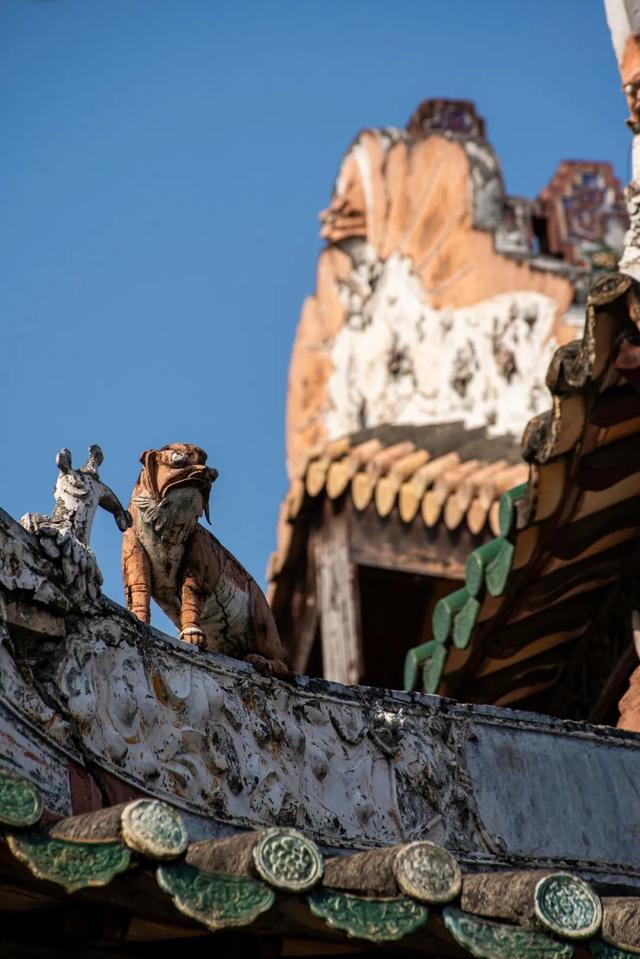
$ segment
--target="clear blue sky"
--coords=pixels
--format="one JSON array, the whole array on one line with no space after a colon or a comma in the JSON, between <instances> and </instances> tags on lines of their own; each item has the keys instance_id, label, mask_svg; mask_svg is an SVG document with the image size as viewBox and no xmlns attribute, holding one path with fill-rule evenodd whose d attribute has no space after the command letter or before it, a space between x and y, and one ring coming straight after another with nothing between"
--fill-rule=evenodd
<instances>
[{"instance_id":1,"label":"clear blue sky","mask_svg":"<svg viewBox=\"0 0 640 959\"><path fill-rule=\"evenodd\" d=\"M235 0L0 0L0 388L3 455L0 504L14 516L51 509L55 451L68 445L79 464L89 443L98 442L105 451L103 478L126 502L144 449L178 440L200 443L221 473L212 498L213 530L261 582L273 539L278 505L286 486L283 445L287 366L302 298L313 291L319 241L317 213L326 205L341 154L358 130L367 125L403 125L420 100L433 95L472 98L487 120L489 136L500 155L509 193L534 196L564 158L608 159L627 180L629 135L623 124L626 112L600 0L485 0L443 3L430 0ZM99 516L93 538L108 594L120 601L119 534L110 516Z\"/></svg>"}]
</instances>

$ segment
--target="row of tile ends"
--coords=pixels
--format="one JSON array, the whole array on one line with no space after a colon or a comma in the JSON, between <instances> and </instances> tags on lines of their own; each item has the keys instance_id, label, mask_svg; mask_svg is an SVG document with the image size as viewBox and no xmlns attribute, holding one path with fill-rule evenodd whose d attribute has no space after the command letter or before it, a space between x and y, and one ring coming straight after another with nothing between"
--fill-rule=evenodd
<instances>
[{"instance_id":1,"label":"row of tile ends","mask_svg":"<svg viewBox=\"0 0 640 959\"><path fill-rule=\"evenodd\" d=\"M500 496L507 490L526 481L529 467L523 462L513 464L502 458L490 462L475 458L463 461L455 451L434 457L408 440L385 446L376 438L352 446L349 437L329 443L309 453L297 476L293 480L282 505L278 528L278 549L271 557L268 578L273 579L285 561L291 537L291 529L306 497L315 498L324 493L333 501L349 491L355 508L361 512L373 503L379 516L386 519L396 506L401 520L409 525L419 516L428 529L442 521L451 532L465 523L472 535L479 535L488 526L493 535L498 535L499 526L498 513Z\"/></svg>"},{"instance_id":2,"label":"row of tile ends","mask_svg":"<svg viewBox=\"0 0 640 959\"><path fill-rule=\"evenodd\" d=\"M433 914L438 915L453 939L474 954L500 959L523 954L570 959L578 940L584 940L595 959L620 959L624 951L640 951L640 942L622 943L611 938L611 930L620 927L621 909L636 911L640 899L601 899L590 884L572 874L547 870L463 873L454 856L447 849L426 840L326 858L309 836L289 827L274 827L191 844L181 813L165 802L146 798L44 824L42 796L30 779L0 769L0 823L10 851L38 879L55 883L70 893L83 888L105 886L134 864L154 872L159 888L172 899L175 909L213 931L248 925L277 904L278 898L302 894L311 913L348 938L378 942L398 940L425 927Z\"/></svg>"}]
</instances>

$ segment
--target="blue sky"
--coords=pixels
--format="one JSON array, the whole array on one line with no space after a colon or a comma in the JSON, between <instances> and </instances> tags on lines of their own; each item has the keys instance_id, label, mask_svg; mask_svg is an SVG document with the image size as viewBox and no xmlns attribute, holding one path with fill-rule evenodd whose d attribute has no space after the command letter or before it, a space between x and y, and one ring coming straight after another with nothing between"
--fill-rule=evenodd
<instances>
[{"instance_id":1,"label":"blue sky","mask_svg":"<svg viewBox=\"0 0 640 959\"><path fill-rule=\"evenodd\" d=\"M500 0L443 4L434 0L235 0L0 0L0 389L3 444L0 505L17 518L27 511L50 511L56 450L68 445L79 465L89 444L97 441L106 452L102 478L127 501L142 449L178 440L201 444L220 473L211 504L214 531L261 582L286 481L284 467L284 408L289 354L301 302L312 291L319 241L317 212L327 205L340 156L358 130L367 125L403 125L420 100L430 96L471 97L485 117L511 193L533 196L545 185L561 158L609 159L626 183L629 168L626 111L600 0L539 0L529 5ZM93 539L109 595L121 600L120 536L109 515L98 516Z\"/></svg>"}]
</instances>

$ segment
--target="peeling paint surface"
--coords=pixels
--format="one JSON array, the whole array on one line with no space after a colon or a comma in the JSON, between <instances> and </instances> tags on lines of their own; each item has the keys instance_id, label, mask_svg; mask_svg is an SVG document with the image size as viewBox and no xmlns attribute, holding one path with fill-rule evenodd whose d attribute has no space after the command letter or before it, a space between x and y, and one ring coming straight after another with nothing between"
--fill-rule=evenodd
<instances>
[{"instance_id":1,"label":"peeling paint surface","mask_svg":"<svg viewBox=\"0 0 640 959\"><path fill-rule=\"evenodd\" d=\"M25 777L37 787L41 794L47 809L62 816L69 816L72 812L68 767L59 754L45 744L39 736L6 709L0 705L0 768Z\"/></svg>"},{"instance_id":2,"label":"peeling paint surface","mask_svg":"<svg viewBox=\"0 0 640 959\"><path fill-rule=\"evenodd\" d=\"M326 420L328 439L387 423L422 424L462 421L467 429L489 424L489 433L520 435L529 419L549 405L544 380L545 371L558 345L553 332L557 303L545 294L524 290L497 295L466 308L436 309L430 306L409 258L395 254L383 263L369 245L361 251L358 265L341 284L340 293L348 312L348 321L335 338L330 354L333 370L329 383L330 406Z\"/></svg>"},{"instance_id":3,"label":"peeling paint surface","mask_svg":"<svg viewBox=\"0 0 640 959\"><path fill-rule=\"evenodd\" d=\"M0 510L0 765L29 777L42 790L48 811L69 815L69 760L88 771L108 805L109 783L167 800L186 813L194 838L221 836L238 829L277 825L296 826L327 849L366 848L426 838L443 845L462 862L480 867L569 868L579 862L582 875L640 888L640 818L635 789L640 777L640 735L490 707L464 705L437 697L341 685L303 677L290 684L261 676L249 665L211 652L203 652L144 625L107 598L81 610L68 595L43 601L42 582L62 575L44 554L38 554L37 541ZM41 617L33 616L33 631L4 620L5 601L19 596L22 603L64 618L65 634L36 634ZM556 829L577 810L570 829ZM16 569L14 557L22 556L23 570ZM625 830L617 828L624 809Z\"/></svg>"},{"instance_id":4,"label":"peeling paint surface","mask_svg":"<svg viewBox=\"0 0 640 959\"><path fill-rule=\"evenodd\" d=\"M83 741L83 747L106 768L154 794L174 799L193 812L212 813L237 824L294 825L317 837L340 844L358 841L372 844L397 841L405 836L422 834L438 808L415 791L408 804L411 784L395 765L412 766L420 776L442 764L445 755L435 756L436 740L423 723L402 720L376 703L306 692L298 686L263 679L235 663L158 643L151 651L124 622L109 622L83 629L69 638L57 671L57 685Z\"/></svg>"}]
</instances>

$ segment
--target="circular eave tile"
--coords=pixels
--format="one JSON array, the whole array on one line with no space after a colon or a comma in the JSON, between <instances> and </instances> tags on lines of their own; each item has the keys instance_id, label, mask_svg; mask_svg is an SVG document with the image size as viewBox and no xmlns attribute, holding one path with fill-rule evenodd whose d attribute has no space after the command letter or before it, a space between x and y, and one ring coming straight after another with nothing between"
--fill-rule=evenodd
<instances>
[{"instance_id":1,"label":"circular eave tile","mask_svg":"<svg viewBox=\"0 0 640 959\"><path fill-rule=\"evenodd\" d=\"M43 803L39 791L30 781L22 777L6 771L0 771L0 823L10 826L32 826L40 820L43 810Z\"/></svg>"},{"instance_id":2,"label":"circular eave tile","mask_svg":"<svg viewBox=\"0 0 640 959\"><path fill-rule=\"evenodd\" d=\"M295 830L275 827L265 830L253 849L253 857L256 869L261 878L276 888L294 892L309 890L321 880L324 868L322 857L314 842Z\"/></svg>"},{"instance_id":3,"label":"circular eave tile","mask_svg":"<svg viewBox=\"0 0 640 959\"><path fill-rule=\"evenodd\" d=\"M188 834L182 818L178 812L166 803L157 800L141 799L128 804L121 813L122 838L128 847L145 856L156 859L172 859L181 855L188 846Z\"/></svg>"},{"instance_id":4,"label":"circular eave tile","mask_svg":"<svg viewBox=\"0 0 640 959\"><path fill-rule=\"evenodd\" d=\"M561 937L571 939L582 939L591 937L598 932L602 921L602 906L599 898L588 883L567 873L555 873L541 879L536 885L534 897L536 917L549 929Z\"/></svg>"},{"instance_id":5,"label":"circular eave tile","mask_svg":"<svg viewBox=\"0 0 640 959\"><path fill-rule=\"evenodd\" d=\"M406 894L419 901L434 904L450 902L459 895L462 883L462 874L456 859L444 848L426 840L411 843L399 851L394 862L394 874L399 886Z\"/></svg>"}]
</instances>

